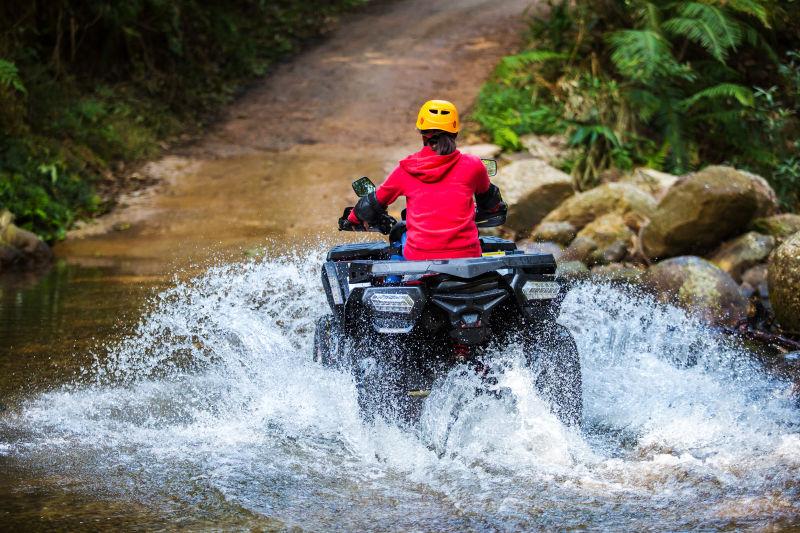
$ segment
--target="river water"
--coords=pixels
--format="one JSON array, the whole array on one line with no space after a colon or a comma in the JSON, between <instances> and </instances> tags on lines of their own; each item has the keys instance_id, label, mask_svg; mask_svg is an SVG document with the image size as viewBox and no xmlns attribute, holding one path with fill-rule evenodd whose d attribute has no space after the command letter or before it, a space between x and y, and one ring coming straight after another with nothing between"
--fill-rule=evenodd
<instances>
[{"instance_id":1,"label":"river water","mask_svg":"<svg viewBox=\"0 0 800 533\"><path fill-rule=\"evenodd\" d=\"M6 323L14 322L15 353L4 354L0 422L0 521L4 528L184 528L432 531L565 529L626 530L747 529L800 526L800 414L790 384L763 372L743 347L719 338L681 312L619 289L590 285L575 288L567 296L560 319L576 336L584 372L584 424L581 432L561 426L534 392L531 374L513 345L493 355L509 365L499 380L513 392L513 401L471 396L474 383L455 373L438 384L428 399L419 426L408 430L387 422L368 427L358 417L354 385L347 374L317 366L310 359L314 319L327 311L317 272L323 249L220 265L186 281L109 283L110 273L70 268L58 270L43 284L4 290L0 305ZM95 337L75 346L58 338L75 338L81 322L53 300L92 293L93 283L105 286L91 306L81 305L88 325L104 324ZM52 332L37 345L30 339L37 328ZM32 357L51 344L53 357ZM463 404L453 423L454 404Z\"/></svg>"}]
</instances>

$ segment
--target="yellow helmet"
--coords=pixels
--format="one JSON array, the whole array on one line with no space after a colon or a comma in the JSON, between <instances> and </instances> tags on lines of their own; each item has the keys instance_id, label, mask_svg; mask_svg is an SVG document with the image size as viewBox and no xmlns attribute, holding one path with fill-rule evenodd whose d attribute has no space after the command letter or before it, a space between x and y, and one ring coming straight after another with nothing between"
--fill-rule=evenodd
<instances>
[{"instance_id":1,"label":"yellow helmet","mask_svg":"<svg viewBox=\"0 0 800 533\"><path fill-rule=\"evenodd\" d=\"M457 108L453 103L443 100L431 100L424 103L419 112L416 125L419 130L441 130L452 133L458 133L460 127L460 123Z\"/></svg>"}]
</instances>

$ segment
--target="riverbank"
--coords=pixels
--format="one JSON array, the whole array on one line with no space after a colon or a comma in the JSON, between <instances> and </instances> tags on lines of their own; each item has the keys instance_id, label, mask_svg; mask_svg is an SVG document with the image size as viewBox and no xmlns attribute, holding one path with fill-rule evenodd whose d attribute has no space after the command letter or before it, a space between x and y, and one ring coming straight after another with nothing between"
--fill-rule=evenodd
<instances>
[{"instance_id":1,"label":"riverbank","mask_svg":"<svg viewBox=\"0 0 800 533\"><path fill-rule=\"evenodd\" d=\"M109 211L121 194L142 188L150 181L136 170L140 162L164 152L168 148L188 142L249 84L265 75L279 61L333 28L339 14L365 4L365 0L337 0L333 2L299 2L295 0L218 6L183 0L166 4L143 2L124 6L100 2L89 6L73 0L51 5L8 5L0 9L0 182L0 205L14 213L18 224L50 242L61 240L76 221Z\"/></svg>"}]
</instances>

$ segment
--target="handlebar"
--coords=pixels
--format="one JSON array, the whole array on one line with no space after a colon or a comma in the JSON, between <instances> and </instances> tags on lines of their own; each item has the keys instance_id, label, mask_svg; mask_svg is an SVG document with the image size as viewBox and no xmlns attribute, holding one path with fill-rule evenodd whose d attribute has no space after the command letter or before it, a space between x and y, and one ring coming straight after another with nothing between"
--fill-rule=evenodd
<instances>
[{"instance_id":1,"label":"handlebar","mask_svg":"<svg viewBox=\"0 0 800 533\"><path fill-rule=\"evenodd\" d=\"M378 224L371 225L367 231L362 224L352 224L348 218L354 207L347 207L338 222L338 227L339 231L353 231L358 232L362 231L379 232L385 235L389 235L393 227L397 224L397 220L386 213L381 214ZM475 217L476 225L480 228L496 227L504 224L506 220L508 207L505 203L501 203L499 209L493 212L485 212L476 209Z\"/></svg>"},{"instance_id":2,"label":"handlebar","mask_svg":"<svg viewBox=\"0 0 800 533\"><path fill-rule=\"evenodd\" d=\"M377 224L371 225L367 231L362 224L352 224L348 218L354 207L347 207L338 222L338 227L339 231L354 231L358 232L363 231L378 232L388 236L392 229L397 223L397 220L386 213L382 213Z\"/></svg>"}]
</instances>

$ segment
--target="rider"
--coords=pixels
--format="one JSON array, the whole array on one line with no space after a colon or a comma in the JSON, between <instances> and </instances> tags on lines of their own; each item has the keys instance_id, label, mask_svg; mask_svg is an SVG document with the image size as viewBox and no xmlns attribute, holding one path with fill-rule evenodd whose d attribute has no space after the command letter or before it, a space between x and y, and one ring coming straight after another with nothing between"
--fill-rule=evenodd
<instances>
[{"instance_id":1,"label":"rider","mask_svg":"<svg viewBox=\"0 0 800 533\"><path fill-rule=\"evenodd\" d=\"M483 212L497 212L504 206L499 189L490 182L486 168L478 157L458 152L455 141L460 128L458 112L454 104L443 100L430 100L421 106L416 124L422 136L423 148L399 162L398 166L374 192L361 198L349 215L349 221L354 224L375 225L386 207L402 195L407 199L407 232L402 255L409 260L453 259L481 256L481 248L475 218L476 205Z\"/></svg>"}]
</instances>

